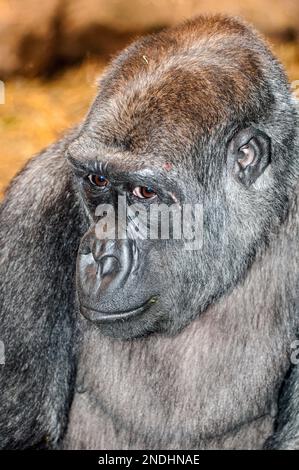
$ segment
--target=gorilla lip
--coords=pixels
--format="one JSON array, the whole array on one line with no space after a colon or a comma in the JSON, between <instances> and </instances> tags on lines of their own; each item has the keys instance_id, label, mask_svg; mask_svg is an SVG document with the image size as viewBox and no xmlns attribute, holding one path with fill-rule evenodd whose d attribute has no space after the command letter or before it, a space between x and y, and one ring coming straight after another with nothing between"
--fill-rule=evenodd
<instances>
[{"instance_id":1,"label":"gorilla lip","mask_svg":"<svg viewBox=\"0 0 299 470\"><path fill-rule=\"evenodd\" d=\"M100 322L104 322L122 320L128 319L144 312L150 308L154 304L157 302L157 296L153 296L143 304L131 310L115 312L114 313L110 313L98 310L82 305L80 309L83 316L91 321Z\"/></svg>"}]
</instances>

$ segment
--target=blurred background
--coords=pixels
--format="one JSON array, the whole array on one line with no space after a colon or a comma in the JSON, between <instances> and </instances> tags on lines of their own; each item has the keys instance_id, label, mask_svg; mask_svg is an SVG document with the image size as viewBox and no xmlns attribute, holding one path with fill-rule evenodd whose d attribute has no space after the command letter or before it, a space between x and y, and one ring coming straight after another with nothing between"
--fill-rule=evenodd
<instances>
[{"instance_id":1,"label":"blurred background","mask_svg":"<svg viewBox=\"0 0 299 470\"><path fill-rule=\"evenodd\" d=\"M65 130L83 117L96 90L96 78L100 75L110 59L121 49L138 36L167 27L197 14L219 12L241 16L251 22L267 36L274 50L286 67L291 81L299 80L299 0L114 0L0 0L0 81L0 124L1 142L0 165L0 198L8 182L32 155L61 135Z\"/></svg>"}]
</instances>

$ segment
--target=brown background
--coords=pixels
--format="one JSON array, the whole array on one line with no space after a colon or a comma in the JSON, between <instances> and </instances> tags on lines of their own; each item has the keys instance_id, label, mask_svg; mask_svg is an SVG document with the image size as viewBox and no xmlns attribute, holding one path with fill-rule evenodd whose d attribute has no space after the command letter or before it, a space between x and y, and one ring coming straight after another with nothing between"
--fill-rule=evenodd
<instances>
[{"instance_id":1,"label":"brown background","mask_svg":"<svg viewBox=\"0 0 299 470\"><path fill-rule=\"evenodd\" d=\"M31 155L55 139L68 127L82 118L96 89L95 80L112 56L136 36L163 28L200 13L221 12L245 17L267 36L276 52L287 68L291 80L299 80L299 0L210 0L5 0L0 0L0 78L5 84L5 104L0 105L1 152L0 157L0 198L8 181Z\"/></svg>"}]
</instances>

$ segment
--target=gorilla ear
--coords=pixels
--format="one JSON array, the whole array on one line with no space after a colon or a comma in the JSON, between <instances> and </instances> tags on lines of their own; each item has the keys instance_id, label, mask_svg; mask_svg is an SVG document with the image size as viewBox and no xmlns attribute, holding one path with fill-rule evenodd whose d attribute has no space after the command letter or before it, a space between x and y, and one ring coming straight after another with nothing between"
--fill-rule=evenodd
<instances>
[{"instance_id":1,"label":"gorilla ear","mask_svg":"<svg viewBox=\"0 0 299 470\"><path fill-rule=\"evenodd\" d=\"M271 161L271 142L269 137L263 132L251 126L238 132L229 143L228 150L227 160L229 168L235 179L246 187L248 187L253 184L264 171Z\"/></svg>"}]
</instances>

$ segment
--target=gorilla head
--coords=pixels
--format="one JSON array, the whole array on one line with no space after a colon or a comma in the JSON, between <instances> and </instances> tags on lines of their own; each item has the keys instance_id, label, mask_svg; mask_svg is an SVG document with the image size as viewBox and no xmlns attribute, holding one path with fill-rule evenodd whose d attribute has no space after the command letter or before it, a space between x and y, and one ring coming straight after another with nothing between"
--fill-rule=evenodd
<instances>
[{"instance_id":1,"label":"gorilla head","mask_svg":"<svg viewBox=\"0 0 299 470\"><path fill-rule=\"evenodd\" d=\"M81 129L80 136L68 147L68 156L91 225L81 242L77 263L77 286L80 309L84 316L96 323L104 334L125 339L157 332L174 334L243 279L249 267L285 217L289 198L294 186L296 172L294 155L295 113L286 78L279 64L264 44L251 29L236 20L214 17L188 22L183 26L142 39L131 46L116 59L102 80L100 90ZM161 229L152 231L153 222L170 220L169 237L161 236ZM174 236L175 224L181 227L181 236ZM105 229L107 237L99 236ZM154 231L159 237L150 236Z\"/></svg>"}]
</instances>

